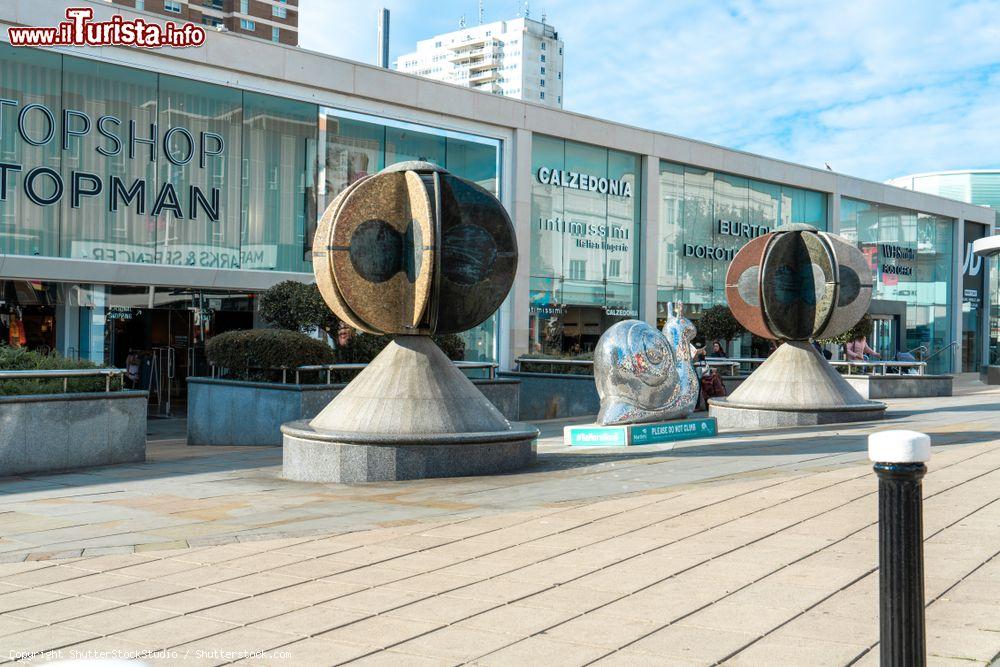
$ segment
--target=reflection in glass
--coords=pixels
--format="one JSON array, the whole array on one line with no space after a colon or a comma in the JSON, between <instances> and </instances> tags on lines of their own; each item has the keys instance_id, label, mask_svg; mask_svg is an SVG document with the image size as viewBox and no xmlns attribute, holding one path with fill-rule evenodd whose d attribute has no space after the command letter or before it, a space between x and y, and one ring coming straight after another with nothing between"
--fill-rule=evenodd
<instances>
[{"instance_id":1,"label":"reflection in glass","mask_svg":"<svg viewBox=\"0 0 1000 667\"><path fill-rule=\"evenodd\" d=\"M320 199L323 210L350 184L391 164L414 160L428 161L442 166L454 174L474 181L499 197L500 144L498 140L377 118L330 108L320 108L319 125L320 152L323 156ZM490 319L473 329L460 334L465 342L465 359L471 361L494 361L496 357L496 334L498 315L494 314Z\"/></svg>"},{"instance_id":2,"label":"reflection in glass","mask_svg":"<svg viewBox=\"0 0 1000 667\"><path fill-rule=\"evenodd\" d=\"M316 105L271 97L247 92L244 96L243 156L245 169L242 194L241 261L243 269L277 269L311 272L311 262L303 261L303 252L317 216L312 166L316 161L317 111Z\"/></svg>"},{"instance_id":3,"label":"reflection in glass","mask_svg":"<svg viewBox=\"0 0 1000 667\"><path fill-rule=\"evenodd\" d=\"M952 356L945 348L951 341L951 318L948 307L952 276L952 220L896 207L841 197L841 235L857 244L868 260L873 276L873 312L891 310L888 302L905 303L905 334L898 338L898 350L878 350L884 358L893 359L901 352L911 352L924 358L929 357L927 371L931 373L951 372Z\"/></svg>"},{"instance_id":4,"label":"reflection in glass","mask_svg":"<svg viewBox=\"0 0 1000 667\"><path fill-rule=\"evenodd\" d=\"M157 246L165 264L227 269L240 268L240 203L241 177L242 93L238 90L175 77L161 75L159 86L159 120L164 136L171 127L183 127L197 140L205 133L221 137L225 147L220 155L207 155L203 167L197 150L188 164L179 165L165 158L168 151L182 162L188 155L190 144L182 133L173 134L172 141L162 143L158 167L159 193L150 212L157 224ZM218 221L211 221L205 206L196 207L195 191L202 193L211 202L215 201L213 191L218 191ZM173 206L168 190L171 185L177 196L177 207ZM205 136L213 151L218 148L217 142ZM144 154L149 146L136 146ZM157 211L156 202L165 204Z\"/></svg>"}]
</instances>

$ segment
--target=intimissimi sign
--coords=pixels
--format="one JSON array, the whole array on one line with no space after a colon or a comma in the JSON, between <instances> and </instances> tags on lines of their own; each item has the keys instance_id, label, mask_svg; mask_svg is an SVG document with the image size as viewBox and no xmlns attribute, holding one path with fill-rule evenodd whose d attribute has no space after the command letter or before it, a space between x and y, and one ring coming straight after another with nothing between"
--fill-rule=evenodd
<instances>
[{"instance_id":1,"label":"intimissimi sign","mask_svg":"<svg viewBox=\"0 0 1000 667\"><path fill-rule=\"evenodd\" d=\"M536 171L536 176L539 182L544 184L619 196L632 197L632 184L624 179L610 179L603 177L599 177L583 173L541 167Z\"/></svg>"},{"instance_id":2,"label":"intimissimi sign","mask_svg":"<svg viewBox=\"0 0 1000 667\"><path fill-rule=\"evenodd\" d=\"M109 114L94 118L79 110L63 109L58 113L39 103L23 105L17 100L0 98L0 138L6 136L3 129L12 123L17 127L12 139L34 146L45 146L57 141L62 152L72 151L89 134L100 135L94 151L107 158L126 154L129 160L147 160L153 163L163 159L176 166L205 169L225 151L225 141L219 134L202 131L195 133L181 126L172 126L161 132L157 124L139 125L133 119L126 122ZM214 186L206 190L194 185L178 189L170 181L159 184L139 178L128 181L114 175L106 179L99 174L83 170L73 170L65 175L48 166L0 162L0 201L5 201L12 190L17 186L35 206L56 205L66 196L72 208L79 208L84 200L101 197L108 212L132 208L136 214L154 217L169 212L177 219L197 220L202 215L214 223L220 219L220 189ZM3 146L1 155L13 147Z\"/></svg>"}]
</instances>

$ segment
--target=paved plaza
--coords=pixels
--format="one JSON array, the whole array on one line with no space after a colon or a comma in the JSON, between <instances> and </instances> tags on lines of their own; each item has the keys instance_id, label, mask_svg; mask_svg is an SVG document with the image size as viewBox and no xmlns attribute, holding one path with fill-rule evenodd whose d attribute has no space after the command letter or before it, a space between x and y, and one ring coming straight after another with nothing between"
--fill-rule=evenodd
<instances>
[{"instance_id":1,"label":"paved plaza","mask_svg":"<svg viewBox=\"0 0 1000 667\"><path fill-rule=\"evenodd\" d=\"M419 665L878 664L876 481L865 453L867 433L890 427L913 428L930 433L935 449L924 484L928 650L933 664L987 664L1000 654L1000 392L963 378L953 398L890 400L890 419L883 423L732 435L670 448L569 451L560 444L562 422L543 423L539 465L521 474L345 487L280 480L280 448L187 448L172 422L152 422L149 463L1 480L0 487L0 662L24 659L31 663L85 656L146 654L147 664L333 665L342 663Z\"/></svg>"}]
</instances>

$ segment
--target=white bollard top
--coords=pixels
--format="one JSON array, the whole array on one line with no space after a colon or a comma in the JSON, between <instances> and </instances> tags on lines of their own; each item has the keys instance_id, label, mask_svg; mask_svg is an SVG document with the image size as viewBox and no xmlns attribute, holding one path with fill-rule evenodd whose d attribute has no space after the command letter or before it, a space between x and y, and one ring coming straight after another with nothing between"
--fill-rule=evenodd
<instances>
[{"instance_id":1,"label":"white bollard top","mask_svg":"<svg viewBox=\"0 0 1000 667\"><path fill-rule=\"evenodd\" d=\"M868 446L869 458L872 462L893 463L906 463L927 462L930 458L930 437L923 433L907 430L889 430L870 434L868 438Z\"/></svg>"}]
</instances>

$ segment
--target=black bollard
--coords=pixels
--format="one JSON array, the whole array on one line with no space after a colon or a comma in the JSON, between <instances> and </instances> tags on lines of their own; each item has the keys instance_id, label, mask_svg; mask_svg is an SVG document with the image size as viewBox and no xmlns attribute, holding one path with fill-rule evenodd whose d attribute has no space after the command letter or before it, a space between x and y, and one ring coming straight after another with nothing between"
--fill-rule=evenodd
<instances>
[{"instance_id":1,"label":"black bollard","mask_svg":"<svg viewBox=\"0 0 1000 667\"><path fill-rule=\"evenodd\" d=\"M878 478L879 533L880 663L883 667L922 667L926 662L923 556L922 483L930 453L930 440L927 435L911 431L886 431L869 435L869 455Z\"/></svg>"}]
</instances>

